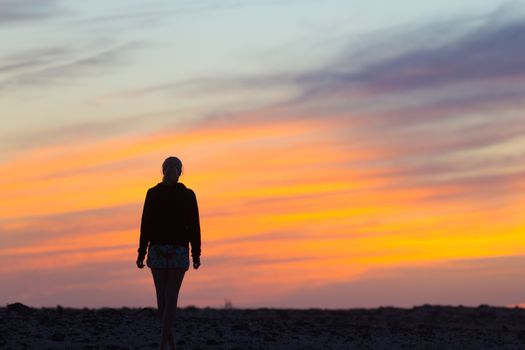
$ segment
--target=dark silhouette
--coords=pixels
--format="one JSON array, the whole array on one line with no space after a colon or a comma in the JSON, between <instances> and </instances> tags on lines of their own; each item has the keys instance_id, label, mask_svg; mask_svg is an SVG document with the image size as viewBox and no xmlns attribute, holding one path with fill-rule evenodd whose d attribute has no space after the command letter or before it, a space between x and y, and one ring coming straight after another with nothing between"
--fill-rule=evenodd
<instances>
[{"instance_id":1,"label":"dark silhouette","mask_svg":"<svg viewBox=\"0 0 525 350\"><path fill-rule=\"evenodd\" d=\"M138 268L144 268L144 259L147 255L146 265L151 269L156 291L159 318L162 326L161 339L161 350L175 349L175 344L172 332L172 326L174 321L179 291L186 271L189 269L189 244L191 244L191 252L194 270L200 266L201 240L198 207L195 193L177 180L182 173L182 162L176 157L167 157L162 166L163 180L147 191L142 215L138 255L136 263Z\"/></svg>"}]
</instances>

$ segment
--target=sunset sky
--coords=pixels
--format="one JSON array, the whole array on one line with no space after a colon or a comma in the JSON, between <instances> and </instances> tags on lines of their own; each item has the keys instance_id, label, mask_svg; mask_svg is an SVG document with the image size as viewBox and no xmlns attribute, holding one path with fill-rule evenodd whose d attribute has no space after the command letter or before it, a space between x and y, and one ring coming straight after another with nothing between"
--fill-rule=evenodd
<instances>
[{"instance_id":1,"label":"sunset sky","mask_svg":"<svg viewBox=\"0 0 525 350\"><path fill-rule=\"evenodd\" d=\"M222 307L227 299L238 307L316 307L339 308L433 304L464 305L517 305L525 302L525 1L308 0L116 1L0 0L0 283L0 303L21 302L33 306L114 307L156 306L151 271L135 267L141 215L146 191L161 180L161 163L170 154L183 160L184 173L179 180L196 192L201 217L202 267L186 272L178 305Z\"/></svg>"}]
</instances>

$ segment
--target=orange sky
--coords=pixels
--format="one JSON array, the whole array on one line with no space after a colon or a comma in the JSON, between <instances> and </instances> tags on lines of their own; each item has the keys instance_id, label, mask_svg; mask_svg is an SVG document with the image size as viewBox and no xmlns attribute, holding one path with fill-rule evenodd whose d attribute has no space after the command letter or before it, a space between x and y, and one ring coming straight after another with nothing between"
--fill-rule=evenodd
<instances>
[{"instance_id":1,"label":"orange sky","mask_svg":"<svg viewBox=\"0 0 525 350\"><path fill-rule=\"evenodd\" d=\"M86 146L80 143L40 148L1 165L0 191L4 194L1 212L4 243L0 255L11 263L0 268L2 274L28 275L35 270L67 275L91 265L111 271L115 274L108 282L123 287L131 285L147 293L151 289L149 271L134 268L135 253L137 249L141 208L146 190L160 180L160 165L165 156L175 154L183 160L185 168L181 181L195 190L199 202L203 241L202 269L188 273L182 304L219 305L224 297L239 304L268 303L304 286L313 288L336 282L358 280L377 271L412 266L436 266L456 259L480 259L523 254L525 218L520 214L523 201L516 198L507 199L504 207L488 205L473 194L472 198L454 196L465 190L465 186L449 185L400 184L385 175L391 168L362 169L359 162L390 156L391 150L346 150L344 142L333 135L344 126L336 120L296 120L277 122L261 121L233 126L211 124L187 130L167 130L138 137L124 137L105 140ZM40 291L57 288L52 282L44 283L39 291L31 290L5 298L45 303L39 296ZM77 288L97 282L96 270L92 280L65 280L66 286ZM92 299L75 300L74 304L99 305L95 292ZM201 288L213 290L215 285L222 285L223 295L203 292Z\"/></svg>"}]
</instances>

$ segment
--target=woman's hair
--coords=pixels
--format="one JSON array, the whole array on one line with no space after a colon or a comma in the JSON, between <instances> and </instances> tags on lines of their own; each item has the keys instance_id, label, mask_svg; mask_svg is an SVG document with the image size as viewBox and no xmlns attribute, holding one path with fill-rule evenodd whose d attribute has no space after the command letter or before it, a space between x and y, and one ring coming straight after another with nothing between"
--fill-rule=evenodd
<instances>
[{"instance_id":1,"label":"woman's hair","mask_svg":"<svg viewBox=\"0 0 525 350\"><path fill-rule=\"evenodd\" d=\"M164 160L163 165L162 163L163 182L177 182L179 177L182 174L183 166L181 161L178 157L170 156Z\"/></svg>"}]
</instances>

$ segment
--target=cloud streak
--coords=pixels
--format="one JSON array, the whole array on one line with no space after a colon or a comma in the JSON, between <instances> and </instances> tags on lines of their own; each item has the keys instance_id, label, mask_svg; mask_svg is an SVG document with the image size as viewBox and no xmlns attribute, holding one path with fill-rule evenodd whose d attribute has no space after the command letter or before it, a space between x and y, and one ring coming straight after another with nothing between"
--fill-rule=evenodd
<instances>
[{"instance_id":1,"label":"cloud streak","mask_svg":"<svg viewBox=\"0 0 525 350\"><path fill-rule=\"evenodd\" d=\"M131 42L92 51L87 47L78 47L68 46L49 48L45 48L19 54L4 58L4 63L0 65L0 82L2 86L0 93L6 94L23 86L28 87L48 86L53 84L62 83L77 76L81 76L96 70L98 73L101 68L112 67L140 45L139 43Z\"/></svg>"},{"instance_id":2,"label":"cloud streak","mask_svg":"<svg viewBox=\"0 0 525 350\"><path fill-rule=\"evenodd\" d=\"M321 82L320 87L314 90L330 93L334 87L339 88L346 86L362 88L368 91L379 93L390 93L394 91L404 91L418 89L432 89L445 85L487 81L497 82L505 78L523 79L525 75L525 46L518 44L525 42L525 25L523 20L513 20L503 23L499 23L489 18L485 23L461 37L434 48L410 50L395 56L387 58L371 64L366 64L355 72L344 73L345 67L352 67L353 55L337 60L344 71L340 72L335 68L333 73L309 76L300 79L303 83L316 85L317 80ZM429 40L441 33L435 33L433 27L427 29L423 28L424 34L419 34ZM397 42L403 46L401 37Z\"/></svg>"},{"instance_id":3,"label":"cloud streak","mask_svg":"<svg viewBox=\"0 0 525 350\"><path fill-rule=\"evenodd\" d=\"M491 106L498 100L517 102L525 92L518 83L525 78L525 46L518 43L525 42L525 26L522 18L499 18L500 14L490 13L476 27L459 20L455 25L463 35L459 36L448 33L439 32L439 26L429 25L413 29L418 32L418 46L405 40L414 33L404 32L389 40L389 46L397 47L393 54L385 54L385 45L378 44L383 38L366 38L370 43L357 43L358 51L345 50L325 64L301 73L287 71L257 76L198 78L188 81L160 84L126 92L122 96L140 97L148 94L161 92L180 93L216 93L220 91L237 91L246 89L265 90L282 86L295 87L299 90L298 97L289 102L299 104L310 100L319 101L325 98L340 97L350 103L345 106L349 110L359 109L356 98L381 98L388 95L425 90L439 93L432 102L437 102L443 97L441 105L445 107L453 105L475 107L489 99ZM505 90L491 89L492 84L500 84ZM453 85L467 89L458 94ZM427 105L427 109L438 107Z\"/></svg>"},{"instance_id":4,"label":"cloud streak","mask_svg":"<svg viewBox=\"0 0 525 350\"><path fill-rule=\"evenodd\" d=\"M2 246L2 250L11 250L17 248L26 247L28 241L33 246L43 245L47 246L52 245L57 238L67 237L71 239L81 237L94 236L101 233L108 233L117 231L130 230L136 229L139 219L129 220L130 217L136 218L140 216L141 208L137 205L123 205L109 208L101 208L72 212L67 212L58 214L27 217L22 217L14 219L5 219L0 222L0 233L3 242Z\"/></svg>"},{"instance_id":5,"label":"cloud streak","mask_svg":"<svg viewBox=\"0 0 525 350\"><path fill-rule=\"evenodd\" d=\"M11 24L23 21L24 22L32 20L47 19L56 16L59 11L58 1L54 0L0 0L0 25Z\"/></svg>"},{"instance_id":6,"label":"cloud streak","mask_svg":"<svg viewBox=\"0 0 525 350\"><path fill-rule=\"evenodd\" d=\"M390 306L409 307L416 305L431 304L477 306L481 304L504 306L520 303L523 298L522 293L525 283L521 276L523 272L522 266L525 261L525 256L521 255L478 259L468 259L451 261L431 266L409 266L369 271L361 277L349 282L324 285L316 288L310 289L299 288L291 293L285 298L273 302L276 306L301 307L345 308ZM486 278L486 274L490 274L491 278Z\"/></svg>"}]
</instances>

